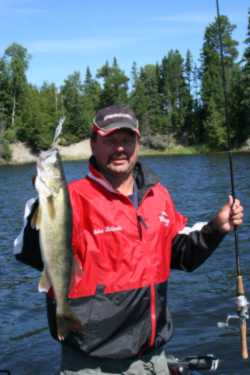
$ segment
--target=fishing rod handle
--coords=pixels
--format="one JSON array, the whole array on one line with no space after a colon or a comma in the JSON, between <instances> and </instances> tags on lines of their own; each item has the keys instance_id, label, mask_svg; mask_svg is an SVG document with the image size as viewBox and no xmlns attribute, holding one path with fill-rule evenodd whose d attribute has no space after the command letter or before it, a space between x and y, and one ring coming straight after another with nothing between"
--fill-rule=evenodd
<instances>
[{"instance_id":1,"label":"fishing rod handle","mask_svg":"<svg viewBox=\"0 0 250 375\"><path fill-rule=\"evenodd\" d=\"M247 360L249 357L248 352L247 335L247 326L246 319L244 319L241 323L240 327L241 345L241 355L243 360Z\"/></svg>"},{"instance_id":2,"label":"fishing rod handle","mask_svg":"<svg viewBox=\"0 0 250 375\"><path fill-rule=\"evenodd\" d=\"M241 344L241 351L242 359L247 360L249 356L248 355L247 333L247 324L246 319L242 319L241 322L240 328ZM237 278L237 296L244 296L245 292L244 288L243 277L242 275L238 275Z\"/></svg>"}]
</instances>

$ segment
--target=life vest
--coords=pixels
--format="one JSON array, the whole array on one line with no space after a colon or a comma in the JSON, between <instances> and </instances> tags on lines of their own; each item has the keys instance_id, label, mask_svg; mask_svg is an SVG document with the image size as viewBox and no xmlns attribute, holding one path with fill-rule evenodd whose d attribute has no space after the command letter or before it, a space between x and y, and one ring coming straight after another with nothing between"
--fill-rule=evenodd
<instances>
[{"instance_id":1,"label":"life vest","mask_svg":"<svg viewBox=\"0 0 250 375\"><path fill-rule=\"evenodd\" d=\"M155 285L167 280L170 272L171 250L172 239L185 225L186 219L176 211L171 198L166 189L159 183L151 187L146 191L138 208L134 207L129 198L114 190L110 184L92 167L88 177L71 183L69 189L73 215L73 233L72 244L75 261L75 267L69 295L70 299L95 295L98 286L102 286L104 293L116 293Z\"/></svg>"}]
</instances>

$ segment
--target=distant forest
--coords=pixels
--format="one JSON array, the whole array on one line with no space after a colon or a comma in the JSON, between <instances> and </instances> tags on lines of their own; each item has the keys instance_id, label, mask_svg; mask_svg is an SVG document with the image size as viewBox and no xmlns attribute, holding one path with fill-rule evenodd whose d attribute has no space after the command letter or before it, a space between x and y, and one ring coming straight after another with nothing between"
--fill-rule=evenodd
<instances>
[{"instance_id":1,"label":"distant forest","mask_svg":"<svg viewBox=\"0 0 250 375\"><path fill-rule=\"evenodd\" d=\"M4 52L0 60L0 156L9 159L9 143L23 141L35 151L48 148L51 143L56 123L63 114L66 118L61 144L67 145L88 137L91 123L96 111L101 108L113 104L124 104L133 108L139 120L144 139L159 139L153 146L160 148L173 142L184 145L204 146L208 150L226 150L228 142L226 126L218 31L218 18L205 29L199 62L194 61L190 49L184 58L177 49L168 51L161 61L140 67L134 62L131 68L131 78L129 79L120 67L115 56L111 63L107 61L93 76L90 67L87 68L83 79L79 71L75 71L66 78L60 89L53 83L45 83L40 87L30 84L27 79L26 75L31 57L26 48L16 43L11 44ZM224 51L224 61L228 107L228 117L230 128L230 144L234 147L239 147L250 139L250 10L249 8L244 52L240 57L237 47L239 43L231 37L236 26L230 23L229 18L221 14L220 18Z\"/></svg>"}]
</instances>

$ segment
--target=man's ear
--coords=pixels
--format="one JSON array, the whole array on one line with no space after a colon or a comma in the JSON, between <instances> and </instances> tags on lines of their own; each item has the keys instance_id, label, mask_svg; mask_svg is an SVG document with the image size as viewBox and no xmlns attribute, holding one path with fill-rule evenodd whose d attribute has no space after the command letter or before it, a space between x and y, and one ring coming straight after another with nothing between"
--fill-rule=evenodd
<instances>
[{"instance_id":1,"label":"man's ear","mask_svg":"<svg viewBox=\"0 0 250 375\"><path fill-rule=\"evenodd\" d=\"M90 145L92 153L93 153L94 148L96 143L96 138L92 137L90 139Z\"/></svg>"},{"instance_id":2,"label":"man's ear","mask_svg":"<svg viewBox=\"0 0 250 375\"><path fill-rule=\"evenodd\" d=\"M137 134L137 141L138 147L140 150L141 144L141 139Z\"/></svg>"},{"instance_id":3,"label":"man's ear","mask_svg":"<svg viewBox=\"0 0 250 375\"><path fill-rule=\"evenodd\" d=\"M93 152L93 139L91 137L90 142L91 151Z\"/></svg>"}]
</instances>

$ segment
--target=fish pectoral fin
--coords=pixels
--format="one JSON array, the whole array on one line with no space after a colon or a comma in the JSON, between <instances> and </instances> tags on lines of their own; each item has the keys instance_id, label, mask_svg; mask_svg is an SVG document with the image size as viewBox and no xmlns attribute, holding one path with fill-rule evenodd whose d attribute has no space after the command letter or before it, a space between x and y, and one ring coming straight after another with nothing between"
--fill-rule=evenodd
<instances>
[{"instance_id":1,"label":"fish pectoral fin","mask_svg":"<svg viewBox=\"0 0 250 375\"><path fill-rule=\"evenodd\" d=\"M47 197L48 211L49 217L52 219L56 218L55 217L55 207L53 195L51 195Z\"/></svg>"},{"instance_id":2,"label":"fish pectoral fin","mask_svg":"<svg viewBox=\"0 0 250 375\"><path fill-rule=\"evenodd\" d=\"M57 334L59 341L63 341L68 335L71 332L79 332L83 331L83 326L79 319L72 313L65 315L56 314L57 326Z\"/></svg>"},{"instance_id":3,"label":"fish pectoral fin","mask_svg":"<svg viewBox=\"0 0 250 375\"><path fill-rule=\"evenodd\" d=\"M36 210L35 210L31 219L31 227L36 229L38 230L40 229L41 221L41 208L39 208L39 205Z\"/></svg>"},{"instance_id":4,"label":"fish pectoral fin","mask_svg":"<svg viewBox=\"0 0 250 375\"><path fill-rule=\"evenodd\" d=\"M44 270L41 275L39 282L38 287L39 292L48 292L48 291L50 288L52 284L51 283L48 275L46 271L47 270Z\"/></svg>"}]
</instances>

